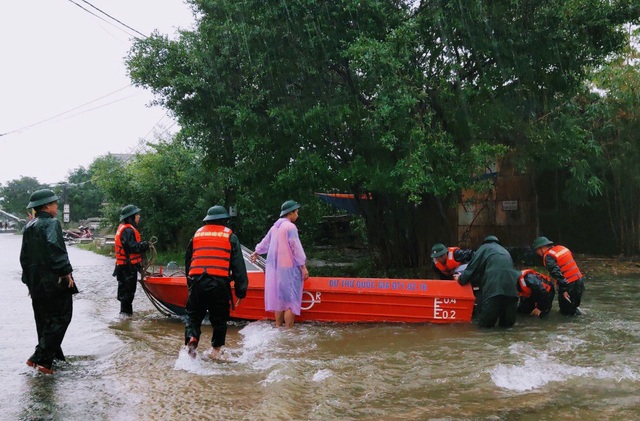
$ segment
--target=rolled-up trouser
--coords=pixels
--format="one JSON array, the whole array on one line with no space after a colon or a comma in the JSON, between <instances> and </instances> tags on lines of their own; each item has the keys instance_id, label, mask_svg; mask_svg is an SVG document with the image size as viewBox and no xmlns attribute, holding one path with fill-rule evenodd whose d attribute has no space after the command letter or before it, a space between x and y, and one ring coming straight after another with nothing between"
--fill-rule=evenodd
<instances>
[{"instance_id":1,"label":"rolled-up trouser","mask_svg":"<svg viewBox=\"0 0 640 421\"><path fill-rule=\"evenodd\" d=\"M227 321L229 320L230 306L230 301L229 290L226 281L220 278L212 278L207 276L203 276L191 282L186 308L185 345L191 337L195 337L199 342L201 334L201 325L208 311L209 318L213 331L211 343L213 347L220 347L225 344L227 328Z\"/></svg>"}]
</instances>

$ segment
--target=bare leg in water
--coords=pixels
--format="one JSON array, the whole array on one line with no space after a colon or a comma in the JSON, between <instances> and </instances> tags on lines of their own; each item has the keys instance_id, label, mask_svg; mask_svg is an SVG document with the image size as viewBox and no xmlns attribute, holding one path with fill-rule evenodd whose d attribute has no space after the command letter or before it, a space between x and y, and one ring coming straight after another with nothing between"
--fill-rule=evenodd
<instances>
[{"instance_id":1,"label":"bare leg in water","mask_svg":"<svg viewBox=\"0 0 640 421\"><path fill-rule=\"evenodd\" d=\"M295 315L290 308L283 311L276 311L275 314L276 323L276 327L280 327L284 325L287 328L292 328L294 323Z\"/></svg>"},{"instance_id":2,"label":"bare leg in water","mask_svg":"<svg viewBox=\"0 0 640 421\"><path fill-rule=\"evenodd\" d=\"M290 308L284 311L284 315L285 327L288 328L292 328L294 323L295 315Z\"/></svg>"},{"instance_id":3,"label":"bare leg in water","mask_svg":"<svg viewBox=\"0 0 640 421\"><path fill-rule=\"evenodd\" d=\"M276 327L280 327L283 326L284 322L284 312L282 311L275 311L275 323Z\"/></svg>"}]
</instances>

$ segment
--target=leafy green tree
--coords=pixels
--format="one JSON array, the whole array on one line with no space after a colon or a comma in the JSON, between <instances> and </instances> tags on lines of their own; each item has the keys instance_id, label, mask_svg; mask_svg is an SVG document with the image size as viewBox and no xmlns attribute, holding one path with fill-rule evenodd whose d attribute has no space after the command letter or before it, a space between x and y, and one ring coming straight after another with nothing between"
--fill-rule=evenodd
<instances>
[{"instance_id":1,"label":"leafy green tree","mask_svg":"<svg viewBox=\"0 0 640 421\"><path fill-rule=\"evenodd\" d=\"M222 185L210 182L201 163L201 155L195 150L175 141L161 140L156 144L149 144L147 152L136 155L129 162L124 163L110 156L102 157L94 163L95 170L92 181L104 191L107 204L103 213L112 223L114 227L118 224L119 213L122 207L131 203L142 209L142 229L147 240L154 235L158 240L157 247L164 250L184 248L196 228L200 226L203 217L210 206L221 203L223 195Z\"/></svg>"},{"instance_id":2,"label":"leafy green tree","mask_svg":"<svg viewBox=\"0 0 640 421\"><path fill-rule=\"evenodd\" d=\"M60 204L68 203L70 206L70 216L73 221L78 221L92 217L100 216L102 203L104 202L104 195L102 191L91 179L95 170L93 163L89 168L79 167L71 171L68 176L66 183L58 185L55 189L61 199Z\"/></svg>"},{"instance_id":3,"label":"leafy green tree","mask_svg":"<svg viewBox=\"0 0 640 421\"><path fill-rule=\"evenodd\" d=\"M596 167L598 177L602 182L601 190L608 207L608 218L621 253L628 256L637 255L640 251L640 136L640 66L638 62L638 52L634 50L633 54L620 57L598 70L595 75L594 83L601 91L584 109L584 115L595 140L601 148L601 154L598 160L590 163Z\"/></svg>"},{"instance_id":4,"label":"leafy green tree","mask_svg":"<svg viewBox=\"0 0 640 421\"><path fill-rule=\"evenodd\" d=\"M33 192L39 189L48 187L39 183L37 179L30 177L21 177L20 179L12 180L8 182L6 186L0 188L0 194L3 198L2 207L4 211L11 213L20 218L25 218L26 214L26 207L29 202L29 198Z\"/></svg>"},{"instance_id":5,"label":"leafy green tree","mask_svg":"<svg viewBox=\"0 0 640 421\"><path fill-rule=\"evenodd\" d=\"M537 153L531 153L530 157L537 160L535 167L539 172L540 223L544 233L562 241L571 241L576 251L629 255L638 253L638 198L637 161L640 152L636 134L638 129L638 97L640 78L637 62L638 56L638 29L628 31L627 47L590 73L590 83L583 85L583 91L544 118L538 135L547 139L539 142ZM589 224L591 229L584 231L584 226Z\"/></svg>"},{"instance_id":6,"label":"leafy green tree","mask_svg":"<svg viewBox=\"0 0 640 421\"><path fill-rule=\"evenodd\" d=\"M492 2L345 0L333 2L298 0L267 2L258 0L221 1L190 0L198 19L198 27L174 40L158 34L136 42L126 61L133 83L152 89L159 103L173 111L183 128L182 140L203 150L206 164L222 185L226 204L243 200L254 207L250 217L257 220L292 195L310 200L314 191L331 188L356 194L371 193L372 199L360 202L369 239L383 266L423 267L428 261L428 245L437 240L456 241L446 210L462 188L475 187L473 174L481 174L510 148L522 154L547 140L537 131L553 132L553 126L540 127L540 119L575 95L585 77L585 67L600 64L610 52L620 50L625 40L617 25L638 18L639 5L630 0L604 3L598 0L546 1L501 0Z\"/></svg>"}]
</instances>

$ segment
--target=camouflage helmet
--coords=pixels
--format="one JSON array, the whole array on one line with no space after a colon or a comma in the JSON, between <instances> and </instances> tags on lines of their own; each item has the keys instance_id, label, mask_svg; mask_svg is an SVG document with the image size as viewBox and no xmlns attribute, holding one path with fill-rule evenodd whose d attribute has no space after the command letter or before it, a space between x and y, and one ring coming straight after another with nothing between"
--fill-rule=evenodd
<instances>
[{"instance_id":1,"label":"camouflage helmet","mask_svg":"<svg viewBox=\"0 0 640 421\"><path fill-rule=\"evenodd\" d=\"M483 243L484 244L492 242L500 244L500 242L498 238L494 235L489 235L484 238Z\"/></svg>"},{"instance_id":2,"label":"camouflage helmet","mask_svg":"<svg viewBox=\"0 0 640 421\"><path fill-rule=\"evenodd\" d=\"M223 206L219 205L214 206L209 208L206 215L203 219L203 221L208 221L224 219L229 219L230 217L227 211Z\"/></svg>"},{"instance_id":3,"label":"camouflage helmet","mask_svg":"<svg viewBox=\"0 0 640 421\"><path fill-rule=\"evenodd\" d=\"M281 208L280 217L282 217L286 215L291 212L292 212L301 207L301 205L293 200L287 200L282 204Z\"/></svg>"},{"instance_id":4,"label":"camouflage helmet","mask_svg":"<svg viewBox=\"0 0 640 421\"><path fill-rule=\"evenodd\" d=\"M40 189L31 194L29 204L27 205L27 209L34 208L40 206L57 201L59 198L52 190L48 189Z\"/></svg>"},{"instance_id":5,"label":"camouflage helmet","mask_svg":"<svg viewBox=\"0 0 640 421\"><path fill-rule=\"evenodd\" d=\"M142 211L138 207L132 204L129 204L122 208L121 212L120 213L120 219L118 220L122 221L131 216L139 213Z\"/></svg>"},{"instance_id":6,"label":"camouflage helmet","mask_svg":"<svg viewBox=\"0 0 640 421\"><path fill-rule=\"evenodd\" d=\"M532 245L532 249L536 250L541 247L554 244L553 242L546 237L542 236L540 236L533 241Z\"/></svg>"},{"instance_id":7,"label":"camouflage helmet","mask_svg":"<svg viewBox=\"0 0 640 421\"><path fill-rule=\"evenodd\" d=\"M441 256L447 253L448 249L447 248L444 244L440 243L437 243L433 245L432 249L431 258L436 258Z\"/></svg>"}]
</instances>

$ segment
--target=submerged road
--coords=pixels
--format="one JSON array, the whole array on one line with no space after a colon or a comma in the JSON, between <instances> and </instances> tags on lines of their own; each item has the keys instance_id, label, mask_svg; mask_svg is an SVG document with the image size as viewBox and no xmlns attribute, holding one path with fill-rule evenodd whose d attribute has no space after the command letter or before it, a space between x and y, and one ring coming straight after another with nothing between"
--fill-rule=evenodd
<instances>
[{"instance_id":1,"label":"submerged road","mask_svg":"<svg viewBox=\"0 0 640 421\"><path fill-rule=\"evenodd\" d=\"M22 237L12 234L0 234L0 281L3 287L0 316L0 420L146 420L205 419L250 420L404 420L449 419L543 420L640 419L640 352L640 278L587 278L582 317L568 318L558 315L557 302L548 321L523 316L512 329L480 330L471 324L455 325L375 324L371 325L301 324L288 331L276 329L268 322L240 323L229 328L226 362L213 363L200 356L193 361L182 351L183 327L181 320L165 318L154 309L139 287L134 305L134 317L126 320L119 319L115 280L111 275L115 260L70 246L70 257L81 292L74 300L74 316L62 347L70 360L52 376L43 375L24 365L36 342L36 331L26 287L20 281L19 251ZM209 326L203 328L203 344L210 339Z\"/></svg>"}]
</instances>

